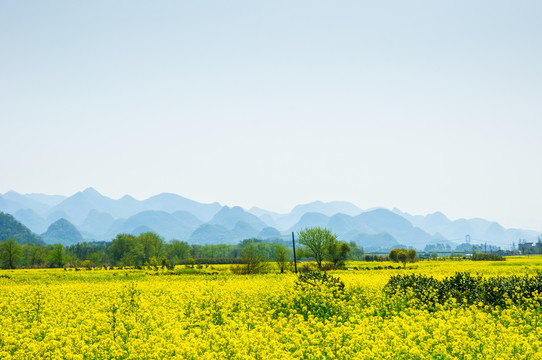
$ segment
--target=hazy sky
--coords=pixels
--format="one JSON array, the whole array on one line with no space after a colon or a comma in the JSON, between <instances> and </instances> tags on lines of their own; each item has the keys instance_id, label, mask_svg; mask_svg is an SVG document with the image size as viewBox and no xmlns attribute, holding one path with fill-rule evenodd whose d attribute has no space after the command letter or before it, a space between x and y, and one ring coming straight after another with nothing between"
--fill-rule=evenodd
<instances>
[{"instance_id":1,"label":"hazy sky","mask_svg":"<svg viewBox=\"0 0 542 360\"><path fill-rule=\"evenodd\" d=\"M542 2L538 1L187 1L0 1L0 194L10 190L70 195L89 186L114 199L129 194L140 199L162 192L172 192L195 200L288 212L294 204L316 201L347 200L365 209L380 206L421 214L440 210L451 218L482 217L501 222L504 226L542 229Z\"/></svg>"}]
</instances>

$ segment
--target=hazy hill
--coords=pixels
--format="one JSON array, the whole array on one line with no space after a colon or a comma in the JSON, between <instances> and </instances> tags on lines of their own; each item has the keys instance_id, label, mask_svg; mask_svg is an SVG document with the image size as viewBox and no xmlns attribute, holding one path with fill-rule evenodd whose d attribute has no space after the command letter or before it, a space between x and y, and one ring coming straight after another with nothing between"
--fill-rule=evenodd
<instances>
[{"instance_id":1,"label":"hazy hill","mask_svg":"<svg viewBox=\"0 0 542 360\"><path fill-rule=\"evenodd\" d=\"M176 212L172 214L162 211L147 210L139 213L125 220L119 220L114 222L108 230L108 237L112 238L121 233L133 233L135 229L138 232L147 232L140 229L151 229L159 235L163 237L167 240L176 239L186 241L192 233L202 222L193 215L187 212Z\"/></svg>"},{"instance_id":2,"label":"hazy hill","mask_svg":"<svg viewBox=\"0 0 542 360\"><path fill-rule=\"evenodd\" d=\"M171 215L176 218L176 219L182 226L195 229L203 223L200 219L191 213L186 211L176 211L171 214Z\"/></svg>"},{"instance_id":3,"label":"hazy hill","mask_svg":"<svg viewBox=\"0 0 542 360\"><path fill-rule=\"evenodd\" d=\"M282 239L283 237L279 231L276 228L272 227L266 227L259 232L256 237L261 240L278 239Z\"/></svg>"},{"instance_id":4,"label":"hazy hill","mask_svg":"<svg viewBox=\"0 0 542 360\"><path fill-rule=\"evenodd\" d=\"M233 244L238 243L231 236L230 231L223 226L216 224L211 224L207 223L200 226L192 233L187 243L194 244L198 244L202 245L211 244Z\"/></svg>"},{"instance_id":5,"label":"hazy hill","mask_svg":"<svg viewBox=\"0 0 542 360\"><path fill-rule=\"evenodd\" d=\"M264 214L258 217L266 224L271 227L278 228L280 228L279 227L273 218L268 214Z\"/></svg>"},{"instance_id":6,"label":"hazy hill","mask_svg":"<svg viewBox=\"0 0 542 360\"><path fill-rule=\"evenodd\" d=\"M10 191L1 196L9 203L11 208L10 211L12 213L22 209L31 209L38 214L42 215L46 213L46 212L50 206L42 203L35 200L31 197L24 195L18 193L14 191Z\"/></svg>"},{"instance_id":7,"label":"hazy hill","mask_svg":"<svg viewBox=\"0 0 542 360\"><path fill-rule=\"evenodd\" d=\"M425 216L417 215L413 216L409 214L404 213L397 209L392 210L398 214L402 216L411 222L415 226L417 226L429 233L432 234L436 233L450 225L451 221L445 215L440 212L436 212Z\"/></svg>"},{"instance_id":8,"label":"hazy hill","mask_svg":"<svg viewBox=\"0 0 542 360\"><path fill-rule=\"evenodd\" d=\"M49 244L55 244L59 243L65 246L73 245L84 241L83 237L73 224L71 224L67 219L62 218L50 225L46 232L41 235L44 241Z\"/></svg>"},{"instance_id":9,"label":"hazy hill","mask_svg":"<svg viewBox=\"0 0 542 360\"><path fill-rule=\"evenodd\" d=\"M360 208L348 202L342 201L325 202L319 201L315 201L310 203L295 206L289 214L280 214L272 212L256 207L250 209L251 213L259 217L268 224L282 230L290 229L295 226L300 221L301 217L307 213L319 213L328 216L332 216L338 213L342 213L352 216L356 215L362 212Z\"/></svg>"},{"instance_id":10,"label":"hazy hill","mask_svg":"<svg viewBox=\"0 0 542 360\"><path fill-rule=\"evenodd\" d=\"M52 212L47 216L46 221L49 225L53 223L62 218L68 218L68 216L66 212L61 210L57 210Z\"/></svg>"},{"instance_id":11,"label":"hazy hill","mask_svg":"<svg viewBox=\"0 0 542 360\"><path fill-rule=\"evenodd\" d=\"M33 233L25 226L18 221L11 215L6 213L0 212L0 241L3 241L7 239L11 238L21 244L25 244L29 243L34 244L43 244L43 242L37 235Z\"/></svg>"},{"instance_id":12,"label":"hazy hill","mask_svg":"<svg viewBox=\"0 0 542 360\"><path fill-rule=\"evenodd\" d=\"M13 214L19 210L28 208L29 207L9 199L9 196L5 196L10 193L7 193L3 195L0 195L0 211Z\"/></svg>"},{"instance_id":13,"label":"hazy hill","mask_svg":"<svg viewBox=\"0 0 542 360\"><path fill-rule=\"evenodd\" d=\"M62 211L68 215L70 219L79 224L84 221L91 210L95 210L111 214L115 218L127 218L143 211L151 210L160 211L171 213L177 211L186 211L191 213L200 219L206 220L211 218L220 208L219 203L207 204L203 204L183 197L175 194L163 193L141 201L137 200L132 197L127 195L117 200L109 198L101 194L93 188L88 188L83 191L75 194L66 199L59 204L50 209L50 212L58 211Z\"/></svg>"},{"instance_id":14,"label":"hazy hill","mask_svg":"<svg viewBox=\"0 0 542 360\"><path fill-rule=\"evenodd\" d=\"M89 211L89 212L86 218L83 222L79 227L80 230L89 237L90 237L96 240L108 240L105 235L111 227L115 221L115 220L111 214L93 209Z\"/></svg>"},{"instance_id":15,"label":"hazy hill","mask_svg":"<svg viewBox=\"0 0 542 360\"><path fill-rule=\"evenodd\" d=\"M222 225L207 223L202 225L195 230L189 238L188 243L201 244L201 245L222 243L227 244L236 244L246 239L259 237L263 230L259 231L250 224L244 221L238 221L231 230ZM267 230L263 233L275 235L279 231L273 232L270 228L266 228ZM278 233L279 237L280 239L280 233Z\"/></svg>"},{"instance_id":16,"label":"hazy hill","mask_svg":"<svg viewBox=\"0 0 542 360\"><path fill-rule=\"evenodd\" d=\"M163 193L142 201L142 207L146 209L155 210L159 210L167 212L183 211L191 213L203 222L207 222L221 209L221 205L219 203L215 202L211 204L205 204L194 201L175 194L167 193Z\"/></svg>"},{"instance_id":17,"label":"hazy hill","mask_svg":"<svg viewBox=\"0 0 542 360\"><path fill-rule=\"evenodd\" d=\"M334 214L329 220L327 224L328 228L333 230L340 238L344 238L350 240L352 237L352 233L362 233L371 234L375 232L374 230L362 222L351 216L344 214Z\"/></svg>"},{"instance_id":18,"label":"hazy hill","mask_svg":"<svg viewBox=\"0 0 542 360\"><path fill-rule=\"evenodd\" d=\"M385 232L393 236L398 242L422 249L429 243L433 242L439 238L438 236L428 234L421 229L412 225L408 220L401 216L396 214L389 210L385 209L377 209L365 212L355 217L355 219L365 224L376 233Z\"/></svg>"},{"instance_id":19,"label":"hazy hill","mask_svg":"<svg viewBox=\"0 0 542 360\"><path fill-rule=\"evenodd\" d=\"M316 227L314 226L323 227L327 227L330 218L326 215L320 213L314 212L305 213L293 227L288 230L288 232L297 232L304 229L308 227Z\"/></svg>"},{"instance_id":20,"label":"hazy hill","mask_svg":"<svg viewBox=\"0 0 542 360\"><path fill-rule=\"evenodd\" d=\"M50 195L39 193L32 193L23 195L39 203L44 204L50 206L54 206L58 204L67 198L66 196L58 195Z\"/></svg>"},{"instance_id":21,"label":"hazy hill","mask_svg":"<svg viewBox=\"0 0 542 360\"><path fill-rule=\"evenodd\" d=\"M129 233L133 235L138 236L142 234L142 233L146 233L150 232L154 233L158 233L158 232L151 228L147 226L143 225L137 227L130 232Z\"/></svg>"},{"instance_id":22,"label":"hazy hill","mask_svg":"<svg viewBox=\"0 0 542 360\"><path fill-rule=\"evenodd\" d=\"M333 232L338 235L339 239L345 241L356 241L359 239L364 239L364 243L371 248L383 248L389 244L406 244L420 249L424 248L426 244L443 239L440 235L431 235L418 228L413 226L408 220L386 209L376 209L370 211L364 212L354 217L346 214L336 214L330 217L320 213L306 213L301 218L289 231L297 232L307 227L319 226L328 228ZM377 244L370 244L370 241L382 240L383 238L387 241L381 245ZM371 237L366 235L374 235L386 232L387 237Z\"/></svg>"},{"instance_id":23,"label":"hazy hill","mask_svg":"<svg viewBox=\"0 0 542 360\"><path fill-rule=\"evenodd\" d=\"M240 207L236 206L231 208L225 205L219 212L215 214L209 222L211 224L215 224L220 225L228 229L232 229L236 226L239 221L245 222L246 223L259 232L268 225L256 216L250 213L245 211Z\"/></svg>"},{"instance_id":24,"label":"hazy hill","mask_svg":"<svg viewBox=\"0 0 542 360\"><path fill-rule=\"evenodd\" d=\"M406 245L401 245L394 237L389 234L384 232L385 233L374 234L370 234L360 233L352 238L351 241L353 241L359 246L364 248L365 252L387 252L391 249L401 247L406 247Z\"/></svg>"},{"instance_id":25,"label":"hazy hill","mask_svg":"<svg viewBox=\"0 0 542 360\"><path fill-rule=\"evenodd\" d=\"M513 242L517 243L519 238L535 241L539 232L526 230L512 229L506 229L496 222L494 222L479 218L450 220L443 214L439 212L426 215L411 215L394 208L394 212L400 215L430 234L439 234L444 237L457 244L465 242L466 235L470 236L472 241L478 243L486 243L494 245L508 246Z\"/></svg>"},{"instance_id":26,"label":"hazy hill","mask_svg":"<svg viewBox=\"0 0 542 360\"><path fill-rule=\"evenodd\" d=\"M13 214L15 218L27 227L34 233L43 233L47 228L49 224L47 221L31 209L22 209L17 211Z\"/></svg>"},{"instance_id":27,"label":"hazy hill","mask_svg":"<svg viewBox=\"0 0 542 360\"><path fill-rule=\"evenodd\" d=\"M259 231L246 222L244 221L239 221L230 232L230 236L234 239L239 239L239 241L250 238L256 238L259 232Z\"/></svg>"},{"instance_id":28,"label":"hazy hill","mask_svg":"<svg viewBox=\"0 0 542 360\"><path fill-rule=\"evenodd\" d=\"M83 191L75 194L69 197L51 209L50 213L59 212L64 213L66 218L77 224L81 224L86 218L91 210L105 211L106 212L111 213L111 204L112 200L103 196L98 192L92 188L88 188Z\"/></svg>"},{"instance_id":29,"label":"hazy hill","mask_svg":"<svg viewBox=\"0 0 542 360\"><path fill-rule=\"evenodd\" d=\"M343 201L324 202L320 201L315 201L310 203L298 205L294 207L290 213L292 215L299 216L299 217L306 213L310 212L314 212L321 213L325 215L330 216L340 213L352 216L359 215L363 210L351 203Z\"/></svg>"},{"instance_id":30,"label":"hazy hill","mask_svg":"<svg viewBox=\"0 0 542 360\"><path fill-rule=\"evenodd\" d=\"M412 215L397 210L376 209L364 212L358 207L345 201L325 202L317 201L295 206L289 214L281 214L254 207L248 212L239 207L221 207L219 203L204 204L171 193L162 193L140 201L128 195L116 200L106 197L91 187L69 197L43 194L22 194L12 191L0 195L0 211L13 214L17 220L37 233L42 233L51 224L62 218L66 219L76 226L86 239L111 240L120 232L129 232L152 229L166 238L201 239L202 233L209 232L214 239L223 238L231 242L243 236L259 236L263 229L271 227L281 232L283 237L309 226L325 226L338 234L340 239L348 241L364 234L374 235L385 232L400 243L421 248L428 244L452 242L456 244L463 243L466 235L470 235L472 242L503 246L507 247L521 238L535 242L539 232L519 229L506 229L497 223L483 219L460 219L452 221L440 212L426 215ZM224 228L204 227L193 236L194 232L204 223L219 225Z\"/></svg>"}]
</instances>

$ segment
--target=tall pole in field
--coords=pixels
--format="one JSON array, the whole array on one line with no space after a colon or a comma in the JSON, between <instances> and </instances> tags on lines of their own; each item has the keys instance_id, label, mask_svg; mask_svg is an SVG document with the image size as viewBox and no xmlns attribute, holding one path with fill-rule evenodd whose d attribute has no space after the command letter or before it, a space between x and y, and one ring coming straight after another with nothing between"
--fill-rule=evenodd
<instances>
[{"instance_id":1,"label":"tall pole in field","mask_svg":"<svg viewBox=\"0 0 542 360\"><path fill-rule=\"evenodd\" d=\"M294 262L295 272L297 275L297 267L296 254L295 245L294 232L292 232L292 236L293 250Z\"/></svg>"}]
</instances>

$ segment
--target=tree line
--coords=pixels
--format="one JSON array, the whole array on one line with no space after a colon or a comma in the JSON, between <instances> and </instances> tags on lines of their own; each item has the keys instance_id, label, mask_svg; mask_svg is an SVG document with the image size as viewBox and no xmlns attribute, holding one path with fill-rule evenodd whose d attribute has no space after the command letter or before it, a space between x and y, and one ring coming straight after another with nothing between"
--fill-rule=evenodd
<instances>
[{"instance_id":1,"label":"tree line","mask_svg":"<svg viewBox=\"0 0 542 360\"><path fill-rule=\"evenodd\" d=\"M171 266L175 265L205 263L210 264L241 264L248 260L247 254L264 262L268 261L285 263L293 261L293 250L290 242L281 240L265 241L253 238L246 239L237 244L212 244L207 245L191 244L178 240L167 241L151 231L139 235L119 234L110 242L84 242L69 246L58 244L51 245L33 244L20 244L13 239L8 239L0 243L0 264L2 268L12 269L20 267L29 268L58 267L78 267L125 266L142 267L148 265ZM363 248L357 246L354 242L348 243L340 241L328 229L308 228L298 233L299 246L297 256L298 260L315 260L321 269L323 261L328 261L335 266L339 266L346 260L363 260Z\"/></svg>"}]
</instances>

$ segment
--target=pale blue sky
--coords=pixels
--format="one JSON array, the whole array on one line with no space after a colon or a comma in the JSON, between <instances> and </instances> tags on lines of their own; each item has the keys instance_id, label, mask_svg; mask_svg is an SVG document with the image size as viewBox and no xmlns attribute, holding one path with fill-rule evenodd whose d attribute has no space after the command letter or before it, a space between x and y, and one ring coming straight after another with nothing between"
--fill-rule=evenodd
<instances>
[{"instance_id":1,"label":"pale blue sky","mask_svg":"<svg viewBox=\"0 0 542 360\"><path fill-rule=\"evenodd\" d=\"M0 194L9 190L70 195L89 186L115 199L127 193L141 199L162 192L172 192L203 202L218 201L226 205L256 206L287 213L294 204L318 200L346 200L365 208L380 206L421 214L439 210L451 217L484 217L510 227L542 228L542 3L538 1L267 1L0 1L0 121L2 132L0 144Z\"/></svg>"}]
</instances>

